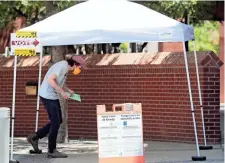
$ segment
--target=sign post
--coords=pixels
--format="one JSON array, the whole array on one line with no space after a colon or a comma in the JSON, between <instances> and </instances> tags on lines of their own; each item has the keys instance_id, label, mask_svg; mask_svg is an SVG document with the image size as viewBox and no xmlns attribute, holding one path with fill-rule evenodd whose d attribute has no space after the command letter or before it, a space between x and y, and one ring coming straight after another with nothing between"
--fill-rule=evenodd
<instances>
[{"instance_id":1,"label":"sign post","mask_svg":"<svg viewBox=\"0 0 225 163\"><path fill-rule=\"evenodd\" d=\"M34 56L37 54L35 53L40 53L40 58L39 79L39 83L38 88L40 87L40 83L42 63L42 47L39 42L38 40L38 36L36 31L18 31L15 33L13 33L12 32L10 41L11 49L10 55L13 55L14 57L14 74L13 89L13 93L12 112L12 120L11 139L11 156L10 163L18 163L18 161L17 160L13 160L13 147L14 133L14 129L15 109L15 105L16 87L16 76L17 68L16 70L17 64L17 57L20 56ZM36 130L37 128L38 121L39 103L39 96L37 96L37 105L36 124Z\"/></svg>"},{"instance_id":2,"label":"sign post","mask_svg":"<svg viewBox=\"0 0 225 163\"><path fill-rule=\"evenodd\" d=\"M130 163L144 163L144 155L143 136L142 113L142 107L140 103L126 103L124 104L113 104L113 112L106 112L105 105L97 105L97 117L98 139L98 143L99 163L125 163L123 162ZM120 108L120 111L117 111L117 108Z\"/></svg>"}]
</instances>

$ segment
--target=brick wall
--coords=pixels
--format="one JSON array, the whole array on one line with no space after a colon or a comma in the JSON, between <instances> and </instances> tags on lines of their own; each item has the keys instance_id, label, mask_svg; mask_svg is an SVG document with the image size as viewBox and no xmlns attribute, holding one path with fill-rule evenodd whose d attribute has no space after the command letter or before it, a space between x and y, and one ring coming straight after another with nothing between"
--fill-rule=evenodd
<instances>
[{"instance_id":1,"label":"brick wall","mask_svg":"<svg viewBox=\"0 0 225 163\"><path fill-rule=\"evenodd\" d=\"M172 52L170 51L177 52L182 52L183 50L183 44L180 42L160 42L159 45L159 52Z\"/></svg>"},{"instance_id":2,"label":"brick wall","mask_svg":"<svg viewBox=\"0 0 225 163\"><path fill-rule=\"evenodd\" d=\"M142 103L143 111L144 140L151 140L188 142L195 143L192 116L190 110L190 106L185 69L183 64L179 64L178 60L183 61L182 55L175 55L173 60L178 65L169 64L171 60L167 58L168 63L153 65L148 65L94 66L76 77L69 74L68 81L68 85L81 95L82 99L81 103L69 101L68 116L69 114L69 138L86 138L97 139L96 122L96 105L101 104L106 104L109 110L113 103L135 102ZM216 66L215 59L210 54L198 55L199 59L200 69L199 67L205 117L207 141L210 143L218 143L220 138L219 117L219 84L220 86L219 70ZM35 130L36 98L25 95L25 85L28 80L37 80L38 76L38 67L23 68L19 67L17 73L16 113L15 126L15 136L25 136ZM1 84L0 91L0 106L11 107L12 100L13 68L0 69ZM199 141L203 143L203 138L198 94L195 70L193 66L193 57L189 55L190 71L190 75L192 87L193 99L196 111L195 113L198 131ZM41 103L39 126L40 127L48 120ZM43 67L43 78L47 69Z\"/></svg>"}]
</instances>

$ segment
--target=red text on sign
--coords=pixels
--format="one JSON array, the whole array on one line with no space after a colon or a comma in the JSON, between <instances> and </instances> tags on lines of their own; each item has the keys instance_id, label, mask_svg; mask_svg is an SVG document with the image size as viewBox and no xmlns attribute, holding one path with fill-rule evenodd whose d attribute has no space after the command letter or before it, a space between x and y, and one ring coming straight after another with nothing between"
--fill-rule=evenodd
<instances>
[{"instance_id":1,"label":"red text on sign","mask_svg":"<svg viewBox=\"0 0 225 163\"><path fill-rule=\"evenodd\" d=\"M34 41L25 41L27 40L21 41L12 41L12 45L23 46L28 45L32 45L36 46L40 43L35 39Z\"/></svg>"}]
</instances>

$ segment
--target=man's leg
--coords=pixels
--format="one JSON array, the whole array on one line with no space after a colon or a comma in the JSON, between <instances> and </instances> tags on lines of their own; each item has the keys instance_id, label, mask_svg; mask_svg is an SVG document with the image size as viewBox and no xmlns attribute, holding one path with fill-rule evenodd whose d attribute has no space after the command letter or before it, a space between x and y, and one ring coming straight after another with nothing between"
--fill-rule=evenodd
<instances>
[{"instance_id":1,"label":"man's leg","mask_svg":"<svg viewBox=\"0 0 225 163\"><path fill-rule=\"evenodd\" d=\"M40 139L41 139L47 135L48 134L50 130L51 122L50 122L36 132L37 137ZM50 121L51 119L51 115L52 117L50 110L51 110L50 108L49 101L51 100L45 99L41 97L41 100L48 115L49 119Z\"/></svg>"},{"instance_id":2,"label":"man's leg","mask_svg":"<svg viewBox=\"0 0 225 163\"><path fill-rule=\"evenodd\" d=\"M49 132L48 140L49 140L48 148L50 153L52 153L56 148L56 141L58 133L58 132L60 125L60 116L58 110L60 109L60 105L58 100L53 100L49 102L50 108L49 106L49 111L51 115L50 120L51 120L51 124Z\"/></svg>"},{"instance_id":3,"label":"man's leg","mask_svg":"<svg viewBox=\"0 0 225 163\"><path fill-rule=\"evenodd\" d=\"M38 144L39 139L41 139L46 136L49 132L51 124L51 122L47 124L43 127L44 128L39 129L36 133L32 134L27 137L27 141L32 145L35 151L39 151ZM48 110L50 109L48 109L49 105L48 107L48 102L47 102L48 100L41 97L40 98L40 99L42 102L47 113L48 113L49 118L50 120L51 115Z\"/></svg>"},{"instance_id":4,"label":"man's leg","mask_svg":"<svg viewBox=\"0 0 225 163\"><path fill-rule=\"evenodd\" d=\"M62 123L62 116L61 109L59 101L58 102L59 108L56 110L58 110L59 120L59 125L56 136L55 141L57 141L57 139L59 128ZM53 145L52 149L56 149L56 147L57 143L54 143L54 147Z\"/></svg>"},{"instance_id":5,"label":"man's leg","mask_svg":"<svg viewBox=\"0 0 225 163\"><path fill-rule=\"evenodd\" d=\"M48 148L48 156L54 158L63 158L67 157L67 155L63 153L58 152L56 149L56 143L58 132L60 125L62 122L62 118L60 106L59 100L51 100L50 103L49 111L51 114L52 115L50 121L51 119L51 124L49 134L48 141L49 139Z\"/></svg>"},{"instance_id":6,"label":"man's leg","mask_svg":"<svg viewBox=\"0 0 225 163\"><path fill-rule=\"evenodd\" d=\"M40 139L44 138L44 137L49 133L51 125L51 122L50 122L44 126L42 127L44 128L39 129L36 133L37 137Z\"/></svg>"},{"instance_id":7,"label":"man's leg","mask_svg":"<svg viewBox=\"0 0 225 163\"><path fill-rule=\"evenodd\" d=\"M49 132L49 129L51 125L51 123L48 123L48 124L43 127L44 128L39 129L36 133L32 134L27 137L27 141L31 144L35 151L38 152L39 150L38 143L39 139L41 139L46 136Z\"/></svg>"}]
</instances>

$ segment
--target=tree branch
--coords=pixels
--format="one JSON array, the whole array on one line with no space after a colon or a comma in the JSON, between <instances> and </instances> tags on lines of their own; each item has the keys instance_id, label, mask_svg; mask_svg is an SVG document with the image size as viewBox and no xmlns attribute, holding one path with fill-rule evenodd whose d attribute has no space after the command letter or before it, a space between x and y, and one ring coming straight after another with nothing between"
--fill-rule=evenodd
<instances>
[{"instance_id":1,"label":"tree branch","mask_svg":"<svg viewBox=\"0 0 225 163\"><path fill-rule=\"evenodd\" d=\"M46 8L46 14L47 12L46 17L48 17L53 15L58 12L57 11L56 7L53 3L53 1L44 1L44 4Z\"/></svg>"}]
</instances>

